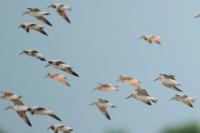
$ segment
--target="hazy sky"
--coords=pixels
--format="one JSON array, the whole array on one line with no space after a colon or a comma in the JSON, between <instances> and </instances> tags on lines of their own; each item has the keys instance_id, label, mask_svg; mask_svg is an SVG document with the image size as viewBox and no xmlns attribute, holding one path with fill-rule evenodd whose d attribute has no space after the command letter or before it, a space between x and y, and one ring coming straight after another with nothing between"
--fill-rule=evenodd
<instances>
[{"instance_id":1,"label":"hazy sky","mask_svg":"<svg viewBox=\"0 0 200 133\"><path fill-rule=\"evenodd\" d=\"M1 22L0 56L1 63L0 70L0 85L1 90L10 90L22 96L25 104L31 106L37 105L46 107L55 112L62 119L64 124L73 127L75 133L101 133L108 128L120 128L128 130L131 133L157 133L165 126L192 119L200 119L200 95L199 83L200 65L199 60L200 38L200 19L194 19L192 18L200 12L200 3L195 1L177 0L155 0L151 1L145 0L60 0L56 1L52 0L34 0L30 1L26 0L2 0L0 7ZM12 132L25 133L48 133L52 131L45 130L52 124L57 123L57 121L44 117L28 115L34 127L30 128L12 111L5 111L4 109L10 103L0 100L0 127ZM136 100L126 100L125 98L135 91L130 86L115 82L120 74L129 74L142 81L142 86L149 91L151 95L160 100L159 103L152 106L148 106ZM186 95L194 96L198 100L194 103L195 108L191 109L183 105L176 102L170 102L169 99L178 92L164 87L160 82L152 81L161 73L174 74L182 86L181 87ZM80 78L74 77L61 71L50 68L43 68L47 64L35 59L24 56L18 56L23 49L31 49L38 50L50 60L55 59L62 60L73 67L80 74ZM21 15L25 11L27 7L38 7L52 14L46 18L53 24L52 28L27 15ZM98 111L96 107L90 107L89 104L98 98L104 98L109 100L118 107L109 110L112 120L108 120ZM52 9L45 8L54 2L58 2L70 5L73 11L69 14L72 23L68 24ZM48 37L33 31L28 34L22 30L17 28L22 22L33 22L42 25L48 33ZM99 82L105 82L112 83L121 87L119 92L110 93L92 92L92 90ZM42 78L49 72L56 72L67 75L71 85L71 89L52 80ZM153 34L163 36L163 41L161 46L148 44L147 42L137 39L144 34Z\"/></svg>"}]
</instances>

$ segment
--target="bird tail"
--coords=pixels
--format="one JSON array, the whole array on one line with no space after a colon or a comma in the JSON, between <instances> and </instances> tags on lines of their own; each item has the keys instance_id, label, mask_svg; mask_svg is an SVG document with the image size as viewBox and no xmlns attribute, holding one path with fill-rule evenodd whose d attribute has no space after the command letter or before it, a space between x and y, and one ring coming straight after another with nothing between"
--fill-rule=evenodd
<instances>
[{"instance_id":1,"label":"bird tail","mask_svg":"<svg viewBox=\"0 0 200 133\"><path fill-rule=\"evenodd\" d=\"M174 89L180 92L182 92L181 88L180 90L176 85L174 88Z\"/></svg>"}]
</instances>

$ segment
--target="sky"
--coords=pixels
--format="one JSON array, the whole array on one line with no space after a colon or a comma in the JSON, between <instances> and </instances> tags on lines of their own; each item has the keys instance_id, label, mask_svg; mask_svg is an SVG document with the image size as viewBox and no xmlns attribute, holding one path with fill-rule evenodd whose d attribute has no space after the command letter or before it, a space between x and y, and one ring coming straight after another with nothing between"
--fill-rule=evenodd
<instances>
[{"instance_id":1,"label":"sky","mask_svg":"<svg viewBox=\"0 0 200 133\"><path fill-rule=\"evenodd\" d=\"M200 118L199 85L200 64L198 59L200 46L200 19L194 19L192 18L200 12L200 3L195 1L171 0L155 0L151 1L143 0L59 0L36 0L32 1L22 0L2 0L0 7L1 22L0 56L1 63L0 68L0 90L9 90L23 96L23 101L26 105L31 106L37 105L46 107L53 111L62 119L62 123L73 128L75 133L86 133L90 132L101 133L110 128L117 128L124 129L132 133L146 132L151 133L159 133L161 129L166 126L190 120L197 120ZM31 129L18 117L14 111L6 111L4 110L10 103L0 99L0 127L10 132L31 133L47 133L52 132L46 129L52 124L59 122L45 117L28 115L33 126ZM178 93L163 86L160 81L154 82L153 80L161 73L174 74L181 85L182 93L197 98L193 109L176 102L170 102L169 99L173 96ZM126 74L131 75L142 82L142 87L148 90L151 95L160 101L156 104L149 106L133 99L125 100L126 97L135 92L130 86L115 82L121 74ZM70 75L50 67L44 68L47 63L25 56L20 56L19 53L25 49L32 49L40 52L50 60L56 59L64 61L71 66L81 76L78 78ZM107 120L96 108L88 105L98 98L103 98L109 100L118 107L108 110L112 119L111 121ZM27 15L22 15L26 10L27 7L37 7L52 14L46 18L53 24L53 27L46 25L32 17ZM52 9L45 8L55 2L66 4L71 6L72 10L69 14L72 23L68 24ZM49 35L48 37L33 31L29 33L17 28L20 24L25 22L32 22L43 26L45 30ZM71 86L70 88L49 79L43 79L48 72L56 72L66 75L70 82ZM96 85L102 82L111 83L119 86L120 90L112 93L92 92ZM152 45L138 38L144 34L162 35L162 45Z\"/></svg>"}]
</instances>

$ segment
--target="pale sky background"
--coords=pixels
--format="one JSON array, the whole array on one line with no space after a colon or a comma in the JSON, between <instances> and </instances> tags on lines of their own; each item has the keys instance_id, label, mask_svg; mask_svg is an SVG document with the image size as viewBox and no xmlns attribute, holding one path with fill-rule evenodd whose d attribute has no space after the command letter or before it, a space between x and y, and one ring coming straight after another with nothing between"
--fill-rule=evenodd
<instances>
[{"instance_id":1,"label":"pale sky background","mask_svg":"<svg viewBox=\"0 0 200 133\"><path fill-rule=\"evenodd\" d=\"M10 90L22 96L25 104L31 106L37 105L46 107L55 112L62 119L64 124L73 127L75 133L102 133L108 128L120 128L125 129L131 133L158 133L163 127L189 120L198 120L200 117L200 92L199 85L200 65L199 60L200 38L200 19L194 19L192 18L200 12L200 3L196 1L176 0L102 0L34 0L30 1L26 0L1 0L0 11L1 18L0 33L1 37L0 42L0 56L1 64L0 69L0 85L1 90ZM31 129L12 111L5 111L4 108L8 106L8 102L0 100L0 126L9 132L28 133L49 133L53 131L45 130L52 124L57 123L57 121L46 117L34 116L28 115L33 126ZM125 98L135 91L130 86L115 82L120 74L129 74L142 81L142 86L149 91L151 95L160 100L159 103L152 106L148 106L136 100L126 100ZM176 102L169 102L170 98L178 92L166 88L159 82L152 81L161 73L174 74L182 86L181 87L186 95L194 96L197 100L194 105L194 110ZM18 56L23 49L31 49L38 50L49 59L58 59L63 61L70 65L80 74L80 78L75 77L60 71L53 68L43 68L47 64L26 56ZM109 110L112 120L108 120L94 107L90 107L89 104L98 98L104 98L109 100L118 107ZM22 14L29 7L37 7L52 14L46 18L53 24L53 28L44 24L34 18ZM68 24L52 9L45 8L53 2L58 2L70 5L73 11L69 14L72 23ZM28 34L22 30L17 28L22 22L33 22L42 25L48 33L48 37L33 31ZM67 75L72 88L68 88L52 80L42 78L49 72L56 72ZM119 92L110 93L92 92L92 90L99 82L105 82L112 83L121 87ZM161 46L148 44L147 42L137 39L144 34L153 34L163 36L163 41Z\"/></svg>"}]
</instances>

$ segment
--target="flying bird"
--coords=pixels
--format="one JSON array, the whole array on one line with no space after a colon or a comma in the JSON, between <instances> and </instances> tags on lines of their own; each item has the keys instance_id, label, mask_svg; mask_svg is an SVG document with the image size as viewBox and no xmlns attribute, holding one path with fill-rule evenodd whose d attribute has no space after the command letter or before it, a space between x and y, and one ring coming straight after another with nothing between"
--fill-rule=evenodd
<instances>
[{"instance_id":1,"label":"flying bird","mask_svg":"<svg viewBox=\"0 0 200 133\"><path fill-rule=\"evenodd\" d=\"M48 61L48 65L46 65L46 67L51 66L55 68L59 69L68 73L75 76L79 77L79 76L76 72L71 69L73 68L63 62L58 60L51 60L53 61Z\"/></svg>"},{"instance_id":2,"label":"flying bird","mask_svg":"<svg viewBox=\"0 0 200 133\"><path fill-rule=\"evenodd\" d=\"M158 101L158 100L150 96L146 90L144 89L139 89L138 88L137 93L134 93L127 97L127 99L132 97L136 99L137 100L141 101L146 104L148 105L152 105L152 103L157 103Z\"/></svg>"},{"instance_id":3,"label":"flying bird","mask_svg":"<svg viewBox=\"0 0 200 133\"><path fill-rule=\"evenodd\" d=\"M196 100L192 97L190 97L186 95L182 95L178 94L176 95L171 99L169 100L175 100L179 102L181 102L192 108L193 108L193 104L192 103Z\"/></svg>"},{"instance_id":4,"label":"flying bird","mask_svg":"<svg viewBox=\"0 0 200 133\"><path fill-rule=\"evenodd\" d=\"M0 98L6 100L13 102L20 101L20 100L22 97L18 95L13 93L14 92L6 91L1 91L0 93L3 95L0 95Z\"/></svg>"},{"instance_id":5,"label":"flying bird","mask_svg":"<svg viewBox=\"0 0 200 133\"><path fill-rule=\"evenodd\" d=\"M27 115L26 116L26 112L31 111L31 109L23 104L21 101L19 104L19 100L18 102L14 102L12 105L7 107L6 110L11 109L17 112L18 116L29 126L31 127L32 125Z\"/></svg>"},{"instance_id":6,"label":"flying bird","mask_svg":"<svg viewBox=\"0 0 200 133\"><path fill-rule=\"evenodd\" d=\"M155 43L160 45L161 43L161 39L163 39L159 36L155 35L143 35L141 38L145 40L150 43Z\"/></svg>"},{"instance_id":7,"label":"flying bird","mask_svg":"<svg viewBox=\"0 0 200 133\"><path fill-rule=\"evenodd\" d=\"M23 50L20 54L20 55L24 54L28 56L36 58L42 61L46 61L46 59L42 54L35 50Z\"/></svg>"},{"instance_id":8,"label":"flying bird","mask_svg":"<svg viewBox=\"0 0 200 133\"><path fill-rule=\"evenodd\" d=\"M51 125L48 129L52 129L51 130L55 132L53 133L58 133L58 131L60 131L64 133L70 133L74 130L70 127L65 126L62 124L53 124L55 125Z\"/></svg>"},{"instance_id":9,"label":"flying bird","mask_svg":"<svg viewBox=\"0 0 200 133\"><path fill-rule=\"evenodd\" d=\"M29 30L34 30L40 32L40 33L45 35L48 36L48 35L44 30L44 28L36 24L27 22L28 23L24 23L22 24L17 28L22 28L23 29L27 32L29 32Z\"/></svg>"},{"instance_id":10,"label":"flying bird","mask_svg":"<svg viewBox=\"0 0 200 133\"><path fill-rule=\"evenodd\" d=\"M52 26L52 25L44 16L50 15L50 13L43 11L39 10L41 9L35 8L27 8L27 10L24 14L23 12L24 15L27 14L34 17L39 20L50 26Z\"/></svg>"},{"instance_id":11,"label":"flying bird","mask_svg":"<svg viewBox=\"0 0 200 133\"><path fill-rule=\"evenodd\" d=\"M46 77L48 77L54 80L59 81L59 82L64 84L70 87L70 85L68 79L63 75L61 75L57 73L51 72L52 73L48 73Z\"/></svg>"},{"instance_id":12,"label":"flying bird","mask_svg":"<svg viewBox=\"0 0 200 133\"><path fill-rule=\"evenodd\" d=\"M154 81L159 80L161 80L162 83L165 87L174 89L174 90L182 92L183 91L176 86L180 86L180 85L176 79L174 75L168 74L160 74L159 77L154 80Z\"/></svg>"},{"instance_id":13,"label":"flying bird","mask_svg":"<svg viewBox=\"0 0 200 133\"><path fill-rule=\"evenodd\" d=\"M54 3L49 6L47 7L51 8L50 7L56 10L60 16L64 18L68 23L71 23L70 19L68 18L67 13L71 11L71 7L70 7L67 5L62 4L58 3Z\"/></svg>"},{"instance_id":14,"label":"flying bird","mask_svg":"<svg viewBox=\"0 0 200 133\"><path fill-rule=\"evenodd\" d=\"M61 121L61 120L58 116L54 115L56 114L49 110L49 109L37 106L33 107L31 107L30 110L31 114L34 115L46 115L59 121Z\"/></svg>"},{"instance_id":15,"label":"flying bird","mask_svg":"<svg viewBox=\"0 0 200 133\"><path fill-rule=\"evenodd\" d=\"M107 100L104 99L100 99L99 97L98 101L92 103L89 105L96 105L101 112L102 114L103 112L103 114L107 119L111 120L111 118L107 111L107 108L112 107L113 108L117 107L115 106Z\"/></svg>"},{"instance_id":16,"label":"flying bird","mask_svg":"<svg viewBox=\"0 0 200 133\"><path fill-rule=\"evenodd\" d=\"M111 84L107 83L99 83L98 85L94 90L94 91L97 90L104 92L109 92L118 91L119 90L118 86L115 86Z\"/></svg>"},{"instance_id":17,"label":"flying bird","mask_svg":"<svg viewBox=\"0 0 200 133\"><path fill-rule=\"evenodd\" d=\"M141 82L139 80L135 79L132 77L128 75L120 75L119 78L118 82L119 81L123 82L122 83L131 85L133 88L140 89L141 88L140 85Z\"/></svg>"}]
</instances>

